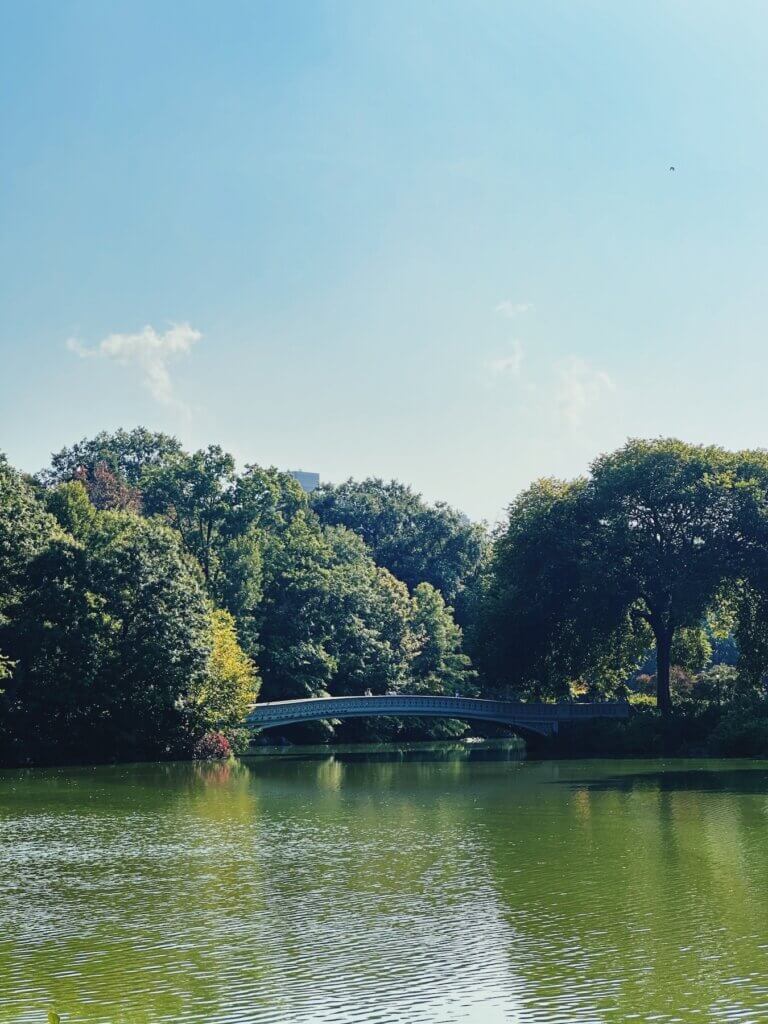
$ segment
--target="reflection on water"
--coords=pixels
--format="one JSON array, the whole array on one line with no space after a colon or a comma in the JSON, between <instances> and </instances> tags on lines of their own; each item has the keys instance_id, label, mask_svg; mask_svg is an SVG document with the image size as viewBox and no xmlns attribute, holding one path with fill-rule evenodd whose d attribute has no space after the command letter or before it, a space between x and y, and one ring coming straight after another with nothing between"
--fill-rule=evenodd
<instances>
[{"instance_id":1,"label":"reflection on water","mask_svg":"<svg viewBox=\"0 0 768 1024\"><path fill-rule=\"evenodd\" d=\"M234 765L156 765L0 773L0 1023L44 1022L47 1008L57 1009L65 1023L353 1024L357 1022L591 1024L625 1021L768 1021L768 765L764 762L524 762L513 745L494 743L270 752Z\"/></svg>"}]
</instances>

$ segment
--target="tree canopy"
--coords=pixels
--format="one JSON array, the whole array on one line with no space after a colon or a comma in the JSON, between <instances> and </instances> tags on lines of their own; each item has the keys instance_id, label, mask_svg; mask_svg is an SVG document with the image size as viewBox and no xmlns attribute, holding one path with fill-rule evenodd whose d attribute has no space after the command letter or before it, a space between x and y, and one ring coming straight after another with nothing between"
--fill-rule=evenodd
<instances>
[{"instance_id":1,"label":"tree canopy","mask_svg":"<svg viewBox=\"0 0 768 1024\"><path fill-rule=\"evenodd\" d=\"M738 593L742 635L746 644L745 618L757 607L755 595L765 591L765 538L767 478L763 459L717 448L689 445L673 439L629 441L622 449L594 460L588 477L570 482L544 480L536 483L510 506L508 519L497 540L482 611L483 667L496 686L549 695L569 694L580 679L601 683L603 690L629 676L652 636L656 651L657 701L662 710L670 710L670 670L676 645L692 644L706 617Z\"/></svg>"},{"instance_id":2,"label":"tree canopy","mask_svg":"<svg viewBox=\"0 0 768 1024\"><path fill-rule=\"evenodd\" d=\"M103 433L58 452L34 486L0 461L0 728L6 761L184 755L194 750L224 748L217 739L202 743L204 735L234 736L252 701L314 695L398 692L471 692L476 675L463 649L462 633L444 596L415 570L409 585L376 561L363 536L341 524L322 521L292 476L251 464L239 472L231 455L217 446L186 453L175 438L141 429ZM483 544L481 536L447 509L429 510L418 501L413 506L431 524L427 560L447 591L463 588Z\"/></svg>"},{"instance_id":3,"label":"tree canopy","mask_svg":"<svg viewBox=\"0 0 768 1024\"><path fill-rule=\"evenodd\" d=\"M344 526L362 537L376 562L406 584L412 593L420 583L428 583L440 591L447 602L455 607L460 621L465 623L468 591L476 582L484 563L488 548L488 534L483 524L472 523L457 510L442 502L431 505L407 486L395 481L386 482L376 477L358 482L351 480L337 486L323 485L311 495L312 506L323 523L334 526Z\"/></svg>"}]
</instances>

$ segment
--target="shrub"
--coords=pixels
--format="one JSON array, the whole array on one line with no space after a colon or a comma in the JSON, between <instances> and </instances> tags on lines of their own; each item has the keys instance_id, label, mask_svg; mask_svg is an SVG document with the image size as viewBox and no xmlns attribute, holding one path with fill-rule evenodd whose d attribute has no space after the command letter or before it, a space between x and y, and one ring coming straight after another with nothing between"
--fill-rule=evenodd
<instances>
[{"instance_id":1,"label":"shrub","mask_svg":"<svg viewBox=\"0 0 768 1024\"><path fill-rule=\"evenodd\" d=\"M223 733L211 731L204 734L196 743L193 750L193 757L197 760L226 760L232 756L232 748L230 742Z\"/></svg>"},{"instance_id":2,"label":"shrub","mask_svg":"<svg viewBox=\"0 0 768 1024\"><path fill-rule=\"evenodd\" d=\"M712 751L724 756L741 757L768 757L768 718L765 714L755 717L747 715L740 711L734 711L725 715L713 732L711 738Z\"/></svg>"}]
</instances>

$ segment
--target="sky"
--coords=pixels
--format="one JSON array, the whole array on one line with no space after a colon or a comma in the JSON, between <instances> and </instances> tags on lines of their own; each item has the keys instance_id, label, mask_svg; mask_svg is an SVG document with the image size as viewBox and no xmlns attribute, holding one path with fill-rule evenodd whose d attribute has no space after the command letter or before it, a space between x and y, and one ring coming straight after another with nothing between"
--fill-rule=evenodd
<instances>
[{"instance_id":1,"label":"sky","mask_svg":"<svg viewBox=\"0 0 768 1024\"><path fill-rule=\"evenodd\" d=\"M370 476L404 480L430 500L443 500L491 523L533 478L582 474L596 455L634 437L672 436L734 448L768 446L766 287L768 236L768 8L750 0L502 0L284 0L4 0L0 5L0 448L17 467L36 472L60 448L97 431L139 425L176 434L191 449L218 442L244 463L318 471L325 482Z\"/></svg>"}]
</instances>

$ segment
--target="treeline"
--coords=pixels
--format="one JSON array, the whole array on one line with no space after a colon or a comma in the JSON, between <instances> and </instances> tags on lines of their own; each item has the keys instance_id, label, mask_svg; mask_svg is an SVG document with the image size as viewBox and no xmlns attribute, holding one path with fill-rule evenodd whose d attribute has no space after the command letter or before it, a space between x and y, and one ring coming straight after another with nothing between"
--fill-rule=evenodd
<instances>
[{"instance_id":1,"label":"treeline","mask_svg":"<svg viewBox=\"0 0 768 1024\"><path fill-rule=\"evenodd\" d=\"M206 755L242 745L241 721L253 700L389 692L476 693L476 678L448 601L461 602L478 579L487 546L484 532L444 506L428 507L406 487L374 481L320 491L314 505L290 475L253 465L237 473L232 457L217 447L187 454L174 438L140 429L103 434L60 451L45 472L28 479L0 460L0 755L5 763L71 759L126 759ZM372 525L384 509L391 526L389 539ZM365 725L350 723L349 735L364 735Z\"/></svg>"},{"instance_id":2,"label":"treeline","mask_svg":"<svg viewBox=\"0 0 768 1024\"><path fill-rule=\"evenodd\" d=\"M768 753L768 453L686 445L676 440L635 441L595 460L588 474L573 481L539 480L517 498L493 536L445 504L430 505L404 485L373 479L324 487L307 496L290 475L250 464L238 473L232 457L215 446L188 454L173 437L140 429L101 435L61 450L38 477L25 477L0 459L0 759L6 763L216 754L245 743L241 720L254 700L392 692L460 694L543 700L629 698L647 717L628 746L652 748L655 736L686 735L682 745L718 733L718 751ZM461 734L464 725L376 719L297 727L303 739L360 739ZM682 731L670 720L682 715L689 721Z\"/></svg>"}]
</instances>

